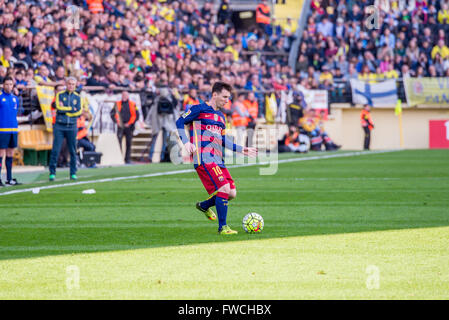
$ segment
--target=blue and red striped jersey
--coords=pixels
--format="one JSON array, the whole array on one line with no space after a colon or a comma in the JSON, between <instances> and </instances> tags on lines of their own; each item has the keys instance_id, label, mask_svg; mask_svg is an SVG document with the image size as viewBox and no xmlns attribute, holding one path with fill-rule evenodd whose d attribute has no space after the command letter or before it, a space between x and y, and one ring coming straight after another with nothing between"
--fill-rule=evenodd
<instances>
[{"instance_id":1,"label":"blue and red striped jersey","mask_svg":"<svg viewBox=\"0 0 449 320\"><path fill-rule=\"evenodd\" d=\"M243 148L233 143L233 138L225 135L225 116L221 111L215 110L206 103L197 105L193 106L180 117L176 123L181 140L185 145L189 140L185 133L185 125L189 125L190 138L190 142L194 144L197 150L194 155L194 164L195 168L199 165L205 163L215 163L221 167L225 167L224 160L224 147L234 151L241 152Z\"/></svg>"}]
</instances>

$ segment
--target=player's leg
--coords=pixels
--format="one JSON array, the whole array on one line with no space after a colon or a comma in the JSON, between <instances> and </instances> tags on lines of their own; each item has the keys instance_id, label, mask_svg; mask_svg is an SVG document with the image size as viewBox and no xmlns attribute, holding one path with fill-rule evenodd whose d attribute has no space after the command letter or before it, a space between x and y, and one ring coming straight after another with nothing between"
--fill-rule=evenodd
<instances>
[{"instance_id":1,"label":"player's leg","mask_svg":"<svg viewBox=\"0 0 449 320\"><path fill-rule=\"evenodd\" d=\"M207 199L203 201L198 203L198 204L203 210L207 210L215 205L216 192L211 193Z\"/></svg>"},{"instance_id":2,"label":"player's leg","mask_svg":"<svg viewBox=\"0 0 449 320\"><path fill-rule=\"evenodd\" d=\"M18 141L17 137L17 133L13 133L10 135L10 139L8 147L6 150L6 152L5 164L7 171L7 175L6 184L14 186L15 185L19 185L20 183L16 181L18 180L12 178L12 171L13 161L14 151L17 146L17 141Z\"/></svg>"},{"instance_id":3,"label":"player's leg","mask_svg":"<svg viewBox=\"0 0 449 320\"><path fill-rule=\"evenodd\" d=\"M6 152L5 164L7 172L6 185L15 186L15 185L19 185L22 183L20 183L15 179L12 178L12 171L13 161L14 149L7 149Z\"/></svg>"},{"instance_id":4,"label":"player's leg","mask_svg":"<svg viewBox=\"0 0 449 320\"><path fill-rule=\"evenodd\" d=\"M218 233L222 235L228 235L237 234L238 232L230 228L227 223L227 215L229 199L229 195L231 192L230 184L228 183L225 185L221 186L218 190L216 197L216 208L219 222Z\"/></svg>"},{"instance_id":5,"label":"player's leg","mask_svg":"<svg viewBox=\"0 0 449 320\"><path fill-rule=\"evenodd\" d=\"M14 149L11 149L9 148L5 150L5 156L6 154L5 161L5 165L7 174L6 175L6 184L10 184L9 183L12 179L12 167L13 153Z\"/></svg>"},{"instance_id":6,"label":"player's leg","mask_svg":"<svg viewBox=\"0 0 449 320\"><path fill-rule=\"evenodd\" d=\"M230 201L236 197L236 191L234 182L228 170L224 167L222 168L215 164L204 164L205 168L203 169L206 180L211 181L210 189L214 188L214 192L212 193L208 191L210 195L207 199L198 203L202 208L206 210L211 207L215 206L216 195L218 191L216 191L219 187L221 185L228 183L230 184L231 191L230 192ZM204 182L202 183L206 186Z\"/></svg>"},{"instance_id":7,"label":"player's leg","mask_svg":"<svg viewBox=\"0 0 449 320\"><path fill-rule=\"evenodd\" d=\"M4 187L5 186L2 181L1 179L1 175L3 159L4 158L6 154L6 150L3 146L3 142L2 141L5 135L7 134L0 134L0 187Z\"/></svg>"},{"instance_id":8,"label":"player's leg","mask_svg":"<svg viewBox=\"0 0 449 320\"><path fill-rule=\"evenodd\" d=\"M236 198L237 193L235 183L227 168L222 168L222 171L223 175L228 182L230 186L229 198L228 200L230 201Z\"/></svg>"},{"instance_id":9,"label":"player's leg","mask_svg":"<svg viewBox=\"0 0 449 320\"><path fill-rule=\"evenodd\" d=\"M219 226L218 230L220 234L236 234L237 232L230 229L227 223L227 215L229 194L231 193L231 183L233 183L232 178L229 182L226 177L230 177L229 173L225 167L222 168L215 163L208 163L201 165L201 172L207 173L203 176L202 181L206 188L210 188L208 191L211 195L210 189L213 184L215 192L216 189L215 200L215 205L219 222Z\"/></svg>"},{"instance_id":10,"label":"player's leg","mask_svg":"<svg viewBox=\"0 0 449 320\"><path fill-rule=\"evenodd\" d=\"M211 202L215 199L215 205L217 212L219 222L219 226L218 230L220 234L236 234L237 232L230 229L230 228L227 224L227 212L229 195L231 192L231 183L233 184L232 177L229 182L227 179L230 175L226 168L222 168L214 163L206 163L208 164L203 164L197 167L197 171L203 184L208 192L212 196L207 199L205 205L212 206ZM197 208L201 204L197 203ZM234 185L233 189L235 189ZM209 206L208 210L210 210Z\"/></svg>"},{"instance_id":11,"label":"player's leg","mask_svg":"<svg viewBox=\"0 0 449 320\"><path fill-rule=\"evenodd\" d=\"M208 219L213 221L216 220L216 214L212 211L211 207L215 205L215 198L217 186L210 175L204 164L197 166L196 170L201 181L206 190L210 196L205 201L196 203L196 208L200 211L205 214Z\"/></svg>"},{"instance_id":12,"label":"player's leg","mask_svg":"<svg viewBox=\"0 0 449 320\"><path fill-rule=\"evenodd\" d=\"M237 234L238 232L231 229L227 224L227 216L228 204L230 200L235 199L237 194L236 187L234 181L227 168L223 167L224 168L220 168L220 175L218 180L222 181L221 177L225 178L223 184L219 188L216 197L216 205L217 213L219 221L219 233L224 235Z\"/></svg>"},{"instance_id":13,"label":"player's leg","mask_svg":"<svg viewBox=\"0 0 449 320\"><path fill-rule=\"evenodd\" d=\"M233 189L231 189L229 194L229 198L228 200L230 201L236 198L237 192L235 188Z\"/></svg>"}]
</instances>

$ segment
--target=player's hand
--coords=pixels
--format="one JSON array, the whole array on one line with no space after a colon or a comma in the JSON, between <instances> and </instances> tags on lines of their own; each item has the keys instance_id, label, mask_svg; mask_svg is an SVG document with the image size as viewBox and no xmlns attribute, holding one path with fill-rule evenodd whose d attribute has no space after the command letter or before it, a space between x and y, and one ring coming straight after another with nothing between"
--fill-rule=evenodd
<instances>
[{"instance_id":1,"label":"player's hand","mask_svg":"<svg viewBox=\"0 0 449 320\"><path fill-rule=\"evenodd\" d=\"M256 157L258 153L258 149L254 147L244 147L242 153L247 156L252 157Z\"/></svg>"},{"instance_id":2,"label":"player's hand","mask_svg":"<svg viewBox=\"0 0 449 320\"><path fill-rule=\"evenodd\" d=\"M194 144L190 142L187 142L185 145L185 147L187 151L189 154L193 154L196 150L196 148Z\"/></svg>"}]
</instances>

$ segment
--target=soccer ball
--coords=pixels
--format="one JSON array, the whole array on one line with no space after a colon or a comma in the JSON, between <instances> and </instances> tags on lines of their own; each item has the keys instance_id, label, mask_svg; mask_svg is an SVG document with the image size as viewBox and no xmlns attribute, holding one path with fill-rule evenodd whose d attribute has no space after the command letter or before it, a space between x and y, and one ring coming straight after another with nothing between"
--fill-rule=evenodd
<instances>
[{"instance_id":1,"label":"soccer ball","mask_svg":"<svg viewBox=\"0 0 449 320\"><path fill-rule=\"evenodd\" d=\"M264 226L264 221L261 215L260 215L256 213L248 213L243 219L242 223L243 225L243 229L248 233L257 233L262 231Z\"/></svg>"}]
</instances>

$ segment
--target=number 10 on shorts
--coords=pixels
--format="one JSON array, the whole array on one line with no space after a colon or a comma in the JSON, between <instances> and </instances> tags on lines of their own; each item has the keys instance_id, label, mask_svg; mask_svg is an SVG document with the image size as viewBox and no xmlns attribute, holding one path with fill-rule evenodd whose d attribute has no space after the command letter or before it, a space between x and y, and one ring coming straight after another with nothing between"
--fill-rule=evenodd
<instances>
[{"instance_id":1,"label":"number 10 on shorts","mask_svg":"<svg viewBox=\"0 0 449 320\"><path fill-rule=\"evenodd\" d=\"M211 169L215 172L216 176L219 176L223 174L223 173L220 167L218 166L216 166Z\"/></svg>"}]
</instances>

